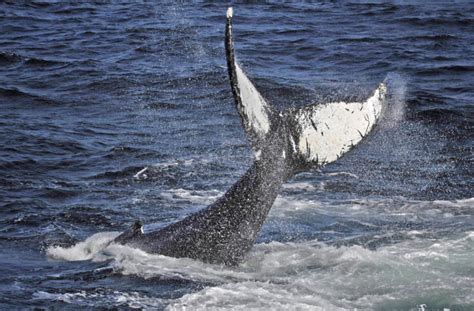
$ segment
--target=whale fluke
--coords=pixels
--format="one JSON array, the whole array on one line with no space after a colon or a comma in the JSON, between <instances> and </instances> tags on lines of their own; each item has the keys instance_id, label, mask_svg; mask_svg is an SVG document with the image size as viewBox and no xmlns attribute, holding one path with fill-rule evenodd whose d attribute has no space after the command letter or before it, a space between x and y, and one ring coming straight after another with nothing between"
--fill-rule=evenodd
<instances>
[{"instance_id":1,"label":"whale fluke","mask_svg":"<svg viewBox=\"0 0 474 311\"><path fill-rule=\"evenodd\" d=\"M155 231L145 232L139 222L116 238L114 242L133 246L149 252L175 257L188 257L211 263L233 265L241 262L254 243L282 184L295 174L316 167L320 167L336 160L353 148L369 135L383 114L387 92L385 85L381 83L367 100L360 102L338 102L312 105L298 109L292 108L282 112L275 110L261 95L236 61L232 36L232 25L233 11L230 7L227 12L227 20L225 34L225 45L229 77L235 104L241 119L243 127L256 154L256 158L252 166L224 195L211 205L175 223Z\"/></svg>"},{"instance_id":2,"label":"whale fluke","mask_svg":"<svg viewBox=\"0 0 474 311\"><path fill-rule=\"evenodd\" d=\"M387 91L384 82L380 84L370 97L365 102L337 102L312 105L299 109L291 109L282 116L277 114L258 91L237 63L235 56L232 32L232 23L233 11L230 7L227 12L227 20L225 36L225 45L230 82L237 109L240 115L243 126L254 150L258 152L265 143L265 139L273 124L280 124L284 122L288 126L290 133L289 139L291 144L290 152L296 161L305 167L312 166L321 166L336 160L351 149L370 133L381 115ZM278 122L278 118L283 119Z\"/></svg>"}]
</instances>

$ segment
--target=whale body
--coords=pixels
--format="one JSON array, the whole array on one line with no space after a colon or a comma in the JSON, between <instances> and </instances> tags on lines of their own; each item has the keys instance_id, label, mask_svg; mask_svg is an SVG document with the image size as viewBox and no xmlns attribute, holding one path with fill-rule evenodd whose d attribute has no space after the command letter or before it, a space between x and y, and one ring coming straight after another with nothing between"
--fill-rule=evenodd
<instances>
[{"instance_id":1,"label":"whale body","mask_svg":"<svg viewBox=\"0 0 474 311\"><path fill-rule=\"evenodd\" d=\"M225 46L230 83L236 107L242 121L242 125L255 153L255 161L247 171L224 195L211 205L177 222L157 230L146 233L141 223L137 222L116 238L113 242L139 248L147 252L160 254L173 257L186 257L216 264L234 265L240 263L253 245L283 183L297 173L317 167L321 167L338 159L357 145L370 133L381 118L386 103L387 91L385 84L381 83L364 102L336 102L310 105L302 108L292 108L285 111L276 111L261 95L236 61L232 36L232 7L227 10L227 19L225 33Z\"/></svg>"}]
</instances>

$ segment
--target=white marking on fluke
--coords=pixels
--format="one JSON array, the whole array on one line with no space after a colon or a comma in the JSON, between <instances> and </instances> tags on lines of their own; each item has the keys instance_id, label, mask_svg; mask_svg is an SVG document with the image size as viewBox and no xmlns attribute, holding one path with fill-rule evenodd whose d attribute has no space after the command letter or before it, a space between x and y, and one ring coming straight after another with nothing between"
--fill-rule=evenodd
<instances>
[{"instance_id":1,"label":"white marking on fluke","mask_svg":"<svg viewBox=\"0 0 474 311\"><path fill-rule=\"evenodd\" d=\"M227 11L227 18L232 18L233 14L233 10L232 7L229 7Z\"/></svg>"},{"instance_id":2,"label":"white marking on fluke","mask_svg":"<svg viewBox=\"0 0 474 311\"><path fill-rule=\"evenodd\" d=\"M338 102L306 107L297 112L296 118L302 130L299 138L298 151L305 157L307 161L316 161L319 159L325 159L324 163L319 164L326 164L337 160L340 156L348 151L355 145L359 143L364 137L368 135L380 117L382 113L383 104L387 90L385 85L381 83L371 96L364 102Z\"/></svg>"},{"instance_id":3,"label":"white marking on fluke","mask_svg":"<svg viewBox=\"0 0 474 311\"><path fill-rule=\"evenodd\" d=\"M245 116L248 127L253 129L253 130L258 136L263 138L270 131L270 122L268 114L269 106L242 70L238 64L235 64L237 79L240 90L240 94L243 112Z\"/></svg>"}]
</instances>

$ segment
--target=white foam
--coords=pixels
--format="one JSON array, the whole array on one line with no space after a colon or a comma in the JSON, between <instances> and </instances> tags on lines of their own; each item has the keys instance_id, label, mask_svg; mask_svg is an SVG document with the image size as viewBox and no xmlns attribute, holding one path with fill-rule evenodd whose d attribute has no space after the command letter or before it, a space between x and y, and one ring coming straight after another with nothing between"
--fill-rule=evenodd
<instances>
[{"instance_id":1,"label":"white foam","mask_svg":"<svg viewBox=\"0 0 474 311\"><path fill-rule=\"evenodd\" d=\"M180 188L176 189L172 189L159 193L160 197L172 202L179 201L187 201L191 203L205 205L213 203L216 199L223 195L223 192L216 190L191 190Z\"/></svg>"},{"instance_id":2,"label":"white foam","mask_svg":"<svg viewBox=\"0 0 474 311\"><path fill-rule=\"evenodd\" d=\"M39 291L33 294L33 299L38 300L49 300L65 302L66 303L77 306L97 308L98 307L108 307L113 306L128 307L134 309L138 309L163 308L164 304L162 299L146 296L136 292L107 291L98 289L100 290L93 292L80 291L69 293L52 293L43 291Z\"/></svg>"},{"instance_id":3,"label":"white foam","mask_svg":"<svg viewBox=\"0 0 474 311\"><path fill-rule=\"evenodd\" d=\"M474 276L469 274L474 246L474 232L469 232L461 236L434 241L426 239L416 239L386 246L374 251L359 246L341 247L328 246L317 241L294 243L280 243L256 244L243 264L237 267L227 267L202 263L191 259L179 259L158 255L153 255L125 246L111 244L100 252L86 250L90 249L99 250L104 244L104 237L116 234L95 235L71 248L62 249L59 256L66 260L81 260L88 258L96 261L114 259L115 270L125 275L134 275L145 278L154 277L193 280L217 284L167 302L169 310L186 308L193 309L221 308L225 309L244 308L271 308L284 309L296 307L303 310L326 309L371 309L381 306L388 301L401 300L410 300L414 302L421 297L429 299L438 295L448 295L448 302L452 304L474 298L469 295L469 289L474 281ZM75 293L72 297L68 295L54 298L66 301L82 299L83 293ZM54 248L55 258L58 258L58 248Z\"/></svg>"},{"instance_id":4,"label":"white foam","mask_svg":"<svg viewBox=\"0 0 474 311\"><path fill-rule=\"evenodd\" d=\"M391 309L400 304L389 304L402 301L404 305L414 309L422 302L429 306L435 304L439 308L457 304L474 303L474 295L471 290L474 279L472 272L472 255L474 251L474 232L452 234L440 239L426 238L424 229L407 231L407 238L404 242L388 244L373 251L358 245L339 247L327 245L316 240L299 242L256 244L241 265L234 267L207 264L187 258L178 259L159 255L152 255L131 247L107 243L118 233L96 234L70 248L52 247L46 251L51 258L67 260L83 260L88 259L96 261L111 260L115 271L124 275L132 275L144 278L183 279L214 284L180 298L162 302L169 310L192 309L237 309L241 308L262 309L340 310L347 309ZM289 217L282 215L296 209L296 205L306 212L310 211L343 213L349 213L351 218L363 213L390 213L390 207L399 206L396 212L417 213L447 208L472 208L472 198L455 201L412 201L401 198L394 200L359 200L336 206L325 202L294 201L289 197L278 198L275 210L280 210L282 214L272 212L271 217ZM363 207L352 211L351 204Z\"/></svg>"},{"instance_id":5,"label":"white foam","mask_svg":"<svg viewBox=\"0 0 474 311\"><path fill-rule=\"evenodd\" d=\"M388 218L394 216L399 216L410 217L439 220L440 217L450 218L451 217L467 217L474 208L473 198L449 201L445 200L428 201L407 199L402 197L384 198L370 198L346 200L338 201L334 200L328 201L323 201L308 199L302 199L289 195L279 195L276 200L270 212L270 217L285 218L298 212L312 213L316 213L355 219L359 217L370 217L377 213L377 218ZM311 184L303 183L296 183L293 187L292 184L284 185L284 189L297 190L311 190ZM459 214L454 216L453 212L457 212Z\"/></svg>"},{"instance_id":6,"label":"white foam","mask_svg":"<svg viewBox=\"0 0 474 311\"><path fill-rule=\"evenodd\" d=\"M344 308L339 307L323 295L317 295L313 292L303 296L299 292L308 290L303 286L296 287L291 290L287 290L278 285L267 282L241 282L228 284L216 287L209 287L197 293L187 295L168 306L166 310L172 310L195 309L206 310L210 309L215 310L344 310Z\"/></svg>"},{"instance_id":7,"label":"white foam","mask_svg":"<svg viewBox=\"0 0 474 311\"><path fill-rule=\"evenodd\" d=\"M97 260L102 261L97 255L107 247L112 240L120 234L119 232L101 232L103 233L98 233L91 236L84 241L78 243L73 246L64 248L65 247L55 246L49 247L46 252L47 256L52 259L71 261L93 260Z\"/></svg>"},{"instance_id":8,"label":"white foam","mask_svg":"<svg viewBox=\"0 0 474 311\"><path fill-rule=\"evenodd\" d=\"M315 188L313 184L306 182L294 182L292 183L287 183L282 186L283 189L298 190L306 190L308 191L315 190Z\"/></svg>"},{"instance_id":9,"label":"white foam","mask_svg":"<svg viewBox=\"0 0 474 311\"><path fill-rule=\"evenodd\" d=\"M165 169L171 167L184 166L186 167L194 165L205 164L209 162L209 159L203 159L176 159L164 162L157 163L153 165L154 168L159 169Z\"/></svg>"},{"instance_id":10,"label":"white foam","mask_svg":"<svg viewBox=\"0 0 474 311\"><path fill-rule=\"evenodd\" d=\"M461 302L469 296L470 286L474 280L474 276L465 275L470 268L469 255L465 249L459 249L461 243L462 247L474 247L473 240L467 241L465 236L454 240L447 239L434 243L423 240L409 241L395 245L384 247L376 251L371 251L360 246L343 247L337 248L312 241L301 243L274 243L256 245L245 262L235 270L235 277L223 284L206 288L199 292L190 294L178 299L169 306L171 310L186 307L234 309L246 307L258 309L297 309L306 310L371 309L384 306L388 302L399 300L413 301L413 308L420 297L425 297L429 301L430 297L449 295L447 305ZM453 272L453 263L459 266Z\"/></svg>"},{"instance_id":11,"label":"white foam","mask_svg":"<svg viewBox=\"0 0 474 311\"><path fill-rule=\"evenodd\" d=\"M344 175L358 179L360 178L355 174L347 172L335 172L333 173L328 173L325 175L330 176L337 176Z\"/></svg>"}]
</instances>

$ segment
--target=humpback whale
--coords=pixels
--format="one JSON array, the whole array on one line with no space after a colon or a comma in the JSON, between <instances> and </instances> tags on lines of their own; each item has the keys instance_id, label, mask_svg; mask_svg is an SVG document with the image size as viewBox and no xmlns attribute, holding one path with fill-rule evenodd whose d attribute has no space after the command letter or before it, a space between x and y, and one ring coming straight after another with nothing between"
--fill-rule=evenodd
<instances>
[{"instance_id":1,"label":"humpback whale","mask_svg":"<svg viewBox=\"0 0 474 311\"><path fill-rule=\"evenodd\" d=\"M255 154L255 161L241 178L221 197L211 205L177 222L163 228L146 232L141 223L137 222L116 238L113 242L133 246L150 253L155 253L173 257L186 257L216 264L235 265L241 262L254 243L283 183L299 172L323 166L336 160L356 146L370 133L382 116L386 100L387 89L384 83L380 84L364 102L336 102L310 105L302 108L291 108L285 111L277 111L261 95L236 61L232 36L232 23L233 11L230 7L227 11L227 19L225 31L225 47L230 84L236 107L240 116L242 125Z\"/></svg>"}]
</instances>

